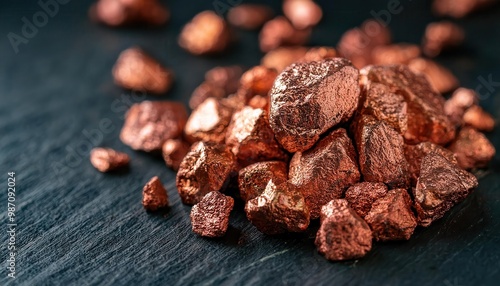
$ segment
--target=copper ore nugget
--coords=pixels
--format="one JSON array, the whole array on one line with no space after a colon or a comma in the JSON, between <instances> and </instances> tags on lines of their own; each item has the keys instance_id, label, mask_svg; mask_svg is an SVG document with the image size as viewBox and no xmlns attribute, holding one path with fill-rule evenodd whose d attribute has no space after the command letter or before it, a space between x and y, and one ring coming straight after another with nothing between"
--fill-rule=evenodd
<instances>
[{"instance_id":1,"label":"copper ore nugget","mask_svg":"<svg viewBox=\"0 0 500 286\"><path fill-rule=\"evenodd\" d=\"M375 240L380 241L403 240L409 240L417 225L417 221L411 207L413 203L406 189L392 189L385 196L375 201L370 211L364 218L371 228L372 229Z\"/></svg>"},{"instance_id":2,"label":"copper ore nugget","mask_svg":"<svg viewBox=\"0 0 500 286\"><path fill-rule=\"evenodd\" d=\"M208 70L205 74L205 81L215 85L223 88L226 94L231 94L237 91L240 84L240 79L243 73L243 69L239 66L220 66Z\"/></svg>"},{"instance_id":3,"label":"copper ore nugget","mask_svg":"<svg viewBox=\"0 0 500 286\"><path fill-rule=\"evenodd\" d=\"M462 169L437 153L431 153L423 158L421 167L420 176L416 188L413 189L415 202L415 208L417 212L417 216L418 224L425 227L430 225L433 221L442 217L452 206L466 198L478 184L476 177L472 174Z\"/></svg>"},{"instance_id":4,"label":"copper ore nugget","mask_svg":"<svg viewBox=\"0 0 500 286\"><path fill-rule=\"evenodd\" d=\"M434 0L432 8L434 13L440 16L450 16L456 18L460 18L464 17L473 12L484 8L490 6L497 2L493 0Z\"/></svg>"},{"instance_id":5,"label":"copper ore nugget","mask_svg":"<svg viewBox=\"0 0 500 286\"><path fill-rule=\"evenodd\" d=\"M315 62L293 64L287 68L277 77L271 90L270 123L278 141L290 152L297 152L309 149L319 139L320 135L332 127L342 122L349 120L358 105L360 90L358 82L359 72L347 59L339 58L334 58Z\"/></svg>"},{"instance_id":6,"label":"copper ore nugget","mask_svg":"<svg viewBox=\"0 0 500 286\"><path fill-rule=\"evenodd\" d=\"M267 96L255 95L257 96L254 96L249 100L247 105L253 108L259 108L268 111L269 109L269 97Z\"/></svg>"},{"instance_id":7,"label":"copper ore nugget","mask_svg":"<svg viewBox=\"0 0 500 286\"><path fill-rule=\"evenodd\" d=\"M262 66L255 66L249 70L244 73L241 78L240 83L241 88L247 90L252 95L267 95L273 85L274 81L278 75L275 69Z\"/></svg>"},{"instance_id":8,"label":"copper ore nugget","mask_svg":"<svg viewBox=\"0 0 500 286\"><path fill-rule=\"evenodd\" d=\"M190 145L182 139L169 139L164 142L162 148L162 155L166 165L176 171L177 171L183 159L190 149Z\"/></svg>"},{"instance_id":9,"label":"copper ore nugget","mask_svg":"<svg viewBox=\"0 0 500 286\"><path fill-rule=\"evenodd\" d=\"M313 47L309 49L306 53L306 54L299 60L303 62L320 61L326 59L338 57L338 53L337 52L333 47L324 46L321 46L317 47Z\"/></svg>"},{"instance_id":10,"label":"copper ore nugget","mask_svg":"<svg viewBox=\"0 0 500 286\"><path fill-rule=\"evenodd\" d=\"M303 47L280 47L268 52L261 60L261 65L269 68L273 68L279 73L291 64L296 62L300 60L307 52L307 48Z\"/></svg>"},{"instance_id":11,"label":"copper ore nugget","mask_svg":"<svg viewBox=\"0 0 500 286\"><path fill-rule=\"evenodd\" d=\"M284 16L279 16L267 22L263 27L259 35L259 39L260 47L261 51L268 52L276 48L283 46L298 46L306 44L310 37L311 29L307 29L301 30L295 28Z\"/></svg>"},{"instance_id":12,"label":"copper ore nugget","mask_svg":"<svg viewBox=\"0 0 500 286\"><path fill-rule=\"evenodd\" d=\"M90 7L90 16L92 19L109 26L114 27L136 25L160 26L166 23L170 17L170 12L157 0L100 0Z\"/></svg>"},{"instance_id":13,"label":"copper ore nugget","mask_svg":"<svg viewBox=\"0 0 500 286\"><path fill-rule=\"evenodd\" d=\"M126 115L125 122L120 134L120 138L123 143L130 146L133 150L142 150L148 152L161 150L163 144L166 140L179 137L182 133L187 119L187 113L183 104L177 102L163 101L144 101L140 103L132 105Z\"/></svg>"},{"instance_id":14,"label":"copper ore nugget","mask_svg":"<svg viewBox=\"0 0 500 286\"><path fill-rule=\"evenodd\" d=\"M332 132L318 142L309 150L295 153L290 162L289 171L289 175L290 183L303 193L311 213L311 218L314 219L318 218L322 207L332 199L341 198L346 189L360 180L360 176L355 149L345 129L340 128Z\"/></svg>"},{"instance_id":15,"label":"copper ore nugget","mask_svg":"<svg viewBox=\"0 0 500 286\"><path fill-rule=\"evenodd\" d=\"M489 132L493 131L495 124L495 119L488 113L478 105L474 105L468 109L463 116L463 120L466 126L470 126L480 131Z\"/></svg>"},{"instance_id":16,"label":"copper ore nugget","mask_svg":"<svg viewBox=\"0 0 500 286\"><path fill-rule=\"evenodd\" d=\"M207 98L204 102L197 107L191 114L187 121L184 132L187 138L190 142L202 141L207 142L223 143L226 135L226 130L230 123L233 111L233 108L224 103L220 100L213 98Z\"/></svg>"},{"instance_id":17,"label":"copper ore nugget","mask_svg":"<svg viewBox=\"0 0 500 286\"><path fill-rule=\"evenodd\" d=\"M259 196L263 193L269 181L273 180L276 184L280 184L288 180L288 167L286 163L281 161L268 161L266 162L258 162L241 169L238 176L238 182L241 198L246 202Z\"/></svg>"},{"instance_id":18,"label":"copper ore nugget","mask_svg":"<svg viewBox=\"0 0 500 286\"><path fill-rule=\"evenodd\" d=\"M223 88L208 82L203 82L194 90L192 94L189 102L189 106L191 109L195 109L201 104L208 98L214 98L218 99L223 98L227 95L226 94Z\"/></svg>"},{"instance_id":19,"label":"copper ore nugget","mask_svg":"<svg viewBox=\"0 0 500 286\"><path fill-rule=\"evenodd\" d=\"M309 210L306 204L303 196L300 191L296 190L293 186L286 182L279 184L270 179L263 193L259 196L248 201L245 206L245 210L247 217L256 228L263 233L270 235L278 234L286 232L302 232L306 230L309 224L310 219Z\"/></svg>"},{"instance_id":20,"label":"copper ore nugget","mask_svg":"<svg viewBox=\"0 0 500 286\"><path fill-rule=\"evenodd\" d=\"M450 150L455 153L460 167L467 170L469 169L486 167L495 155L496 151L494 147L484 134L470 127L464 127L459 132L456 139L449 147Z\"/></svg>"},{"instance_id":21,"label":"copper ore nugget","mask_svg":"<svg viewBox=\"0 0 500 286\"><path fill-rule=\"evenodd\" d=\"M123 88L140 91L143 91L155 94L163 94L170 90L173 84L174 78L173 72L171 70L164 67L154 59L145 53L142 49L135 47L126 50L121 53L113 69L113 75L115 83Z\"/></svg>"},{"instance_id":22,"label":"copper ore nugget","mask_svg":"<svg viewBox=\"0 0 500 286\"><path fill-rule=\"evenodd\" d=\"M184 204L193 204L197 203L208 193L212 191L220 191L228 179L230 174L234 168L234 163L235 159L233 154L224 145L212 143L200 142L194 143L188 153L180 164L176 179L176 185L180 196Z\"/></svg>"},{"instance_id":23,"label":"copper ore nugget","mask_svg":"<svg viewBox=\"0 0 500 286\"><path fill-rule=\"evenodd\" d=\"M92 149L90 153L90 159L91 163L95 168L101 172L108 172L127 167L129 165L130 157L125 153L119 152L114 150L110 148L104 148L98 147Z\"/></svg>"},{"instance_id":24,"label":"copper ore nugget","mask_svg":"<svg viewBox=\"0 0 500 286\"><path fill-rule=\"evenodd\" d=\"M273 10L269 7L265 5L253 4L241 4L230 9L227 15L228 22L232 25L242 29L249 30L255 30L261 27L268 21L272 18L274 14Z\"/></svg>"},{"instance_id":25,"label":"copper ore nugget","mask_svg":"<svg viewBox=\"0 0 500 286\"><path fill-rule=\"evenodd\" d=\"M387 194L388 190L387 186L383 183L361 182L349 187L345 194L345 198L349 203L350 207L361 217L364 218L368 213L372 207L373 203L378 199L382 198Z\"/></svg>"},{"instance_id":26,"label":"copper ore nugget","mask_svg":"<svg viewBox=\"0 0 500 286\"><path fill-rule=\"evenodd\" d=\"M425 75L427 79L433 88L440 93L444 93L452 91L459 86L459 81L448 69L441 65L429 59L421 58L417 58L410 61L408 65L411 70L416 73Z\"/></svg>"},{"instance_id":27,"label":"copper ore nugget","mask_svg":"<svg viewBox=\"0 0 500 286\"><path fill-rule=\"evenodd\" d=\"M445 101L444 108L445 114L447 115L455 126L461 126L463 123L463 117L466 110L474 105L478 103L478 97L475 91L471 89L462 88L458 88L446 102Z\"/></svg>"},{"instance_id":28,"label":"copper ore nugget","mask_svg":"<svg viewBox=\"0 0 500 286\"><path fill-rule=\"evenodd\" d=\"M350 208L347 201L343 199L334 199L321 208L321 224L316 236L315 243L319 252L329 260L337 261L355 259L362 257L371 250L372 242L372 232L369 226L362 218L358 216L354 210Z\"/></svg>"},{"instance_id":29,"label":"copper ore nugget","mask_svg":"<svg viewBox=\"0 0 500 286\"><path fill-rule=\"evenodd\" d=\"M393 45L379 46L375 47L372 52L372 60L373 64L379 65L398 64L408 64L411 60L416 58L421 55L420 47L416 45L410 44L391 44Z\"/></svg>"},{"instance_id":30,"label":"copper ore nugget","mask_svg":"<svg viewBox=\"0 0 500 286\"><path fill-rule=\"evenodd\" d=\"M217 191L212 191L205 195L201 201L192 207L190 216L192 227L192 231L197 234L204 237L210 237L212 238L225 236L229 223L229 217L234 205L234 200L232 197L226 196Z\"/></svg>"},{"instance_id":31,"label":"copper ore nugget","mask_svg":"<svg viewBox=\"0 0 500 286\"><path fill-rule=\"evenodd\" d=\"M319 23L323 15L321 7L312 1L310 0L287 0L283 2L283 13L291 22L296 28L301 30L315 26Z\"/></svg>"},{"instance_id":32,"label":"copper ore nugget","mask_svg":"<svg viewBox=\"0 0 500 286\"><path fill-rule=\"evenodd\" d=\"M447 21L440 21L442 22L429 23L426 29L422 45L424 54L430 57L434 57L440 54L442 50L458 46L464 41L465 35L463 29L459 26L451 22Z\"/></svg>"},{"instance_id":33,"label":"copper ore nugget","mask_svg":"<svg viewBox=\"0 0 500 286\"><path fill-rule=\"evenodd\" d=\"M168 197L167 193L160 180L156 175L143 187L143 196L142 203L144 207L147 211L156 211L163 208L167 207L169 204Z\"/></svg>"},{"instance_id":34,"label":"copper ore nugget","mask_svg":"<svg viewBox=\"0 0 500 286\"><path fill-rule=\"evenodd\" d=\"M388 66L368 66L360 71L361 77L361 83L366 86L375 83L383 84L388 87L391 92L403 96L407 104L407 130L403 135L407 143L412 144L429 141L439 145L443 145L451 141L455 136L455 127L444 113L444 98L434 90L433 90L424 76L413 73L407 66L401 65L392 65Z\"/></svg>"},{"instance_id":35,"label":"copper ore nugget","mask_svg":"<svg viewBox=\"0 0 500 286\"><path fill-rule=\"evenodd\" d=\"M229 46L231 39L231 34L228 26L225 20L212 11L203 11L195 16L191 21L184 26L179 37L179 45L192 54L197 55L203 55L221 53Z\"/></svg>"}]
</instances>

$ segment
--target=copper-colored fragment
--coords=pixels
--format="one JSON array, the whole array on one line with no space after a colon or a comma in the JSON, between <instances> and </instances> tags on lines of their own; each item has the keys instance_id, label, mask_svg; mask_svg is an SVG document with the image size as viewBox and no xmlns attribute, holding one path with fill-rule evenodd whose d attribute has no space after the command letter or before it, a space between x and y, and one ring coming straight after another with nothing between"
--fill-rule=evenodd
<instances>
[{"instance_id":1,"label":"copper-colored fragment","mask_svg":"<svg viewBox=\"0 0 500 286\"><path fill-rule=\"evenodd\" d=\"M495 119L488 113L478 105L474 105L467 110L463 116L463 120L465 124L474 128L480 131L490 132L494 129L495 125Z\"/></svg>"},{"instance_id":2,"label":"copper-colored fragment","mask_svg":"<svg viewBox=\"0 0 500 286\"><path fill-rule=\"evenodd\" d=\"M223 143L226 135L226 130L230 122L233 110L233 108L224 103L220 100L213 98L207 98L204 102L197 107L191 114L187 121L184 131L187 139L191 142L201 141L210 142Z\"/></svg>"},{"instance_id":3,"label":"copper-colored fragment","mask_svg":"<svg viewBox=\"0 0 500 286\"><path fill-rule=\"evenodd\" d=\"M260 48L263 52L267 52L279 47L283 46L287 46L302 45L306 44L309 39L311 33L311 29L297 30L284 16L279 16L267 22L263 27L259 35Z\"/></svg>"},{"instance_id":4,"label":"copper-colored fragment","mask_svg":"<svg viewBox=\"0 0 500 286\"><path fill-rule=\"evenodd\" d=\"M433 8L434 13L440 16L450 16L456 18L460 18L464 17L473 12L495 4L497 2L494 0L434 0L432 8Z\"/></svg>"},{"instance_id":5,"label":"copper-colored fragment","mask_svg":"<svg viewBox=\"0 0 500 286\"><path fill-rule=\"evenodd\" d=\"M338 57L338 53L337 52L333 47L324 46L320 46L318 47L314 47L309 49L305 55L299 60L303 62L320 61L326 59L337 57Z\"/></svg>"},{"instance_id":6,"label":"copper-colored fragment","mask_svg":"<svg viewBox=\"0 0 500 286\"><path fill-rule=\"evenodd\" d=\"M291 185L285 182L280 184L274 182L270 180L263 193L259 196L248 201L245 206L245 210L247 217L258 230L266 234L271 235L287 232L301 232L306 230L310 222L309 210L305 202L303 195Z\"/></svg>"},{"instance_id":7,"label":"copper-colored fragment","mask_svg":"<svg viewBox=\"0 0 500 286\"><path fill-rule=\"evenodd\" d=\"M130 157L125 153L119 152L114 150L110 148L102 148L98 147L92 149L90 153L90 159L91 163L95 168L101 172L108 172L127 167L129 165Z\"/></svg>"},{"instance_id":8,"label":"copper-colored fragment","mask_svg":"<svg viewBox=\"0 0 500 286\"><path fill-rule=\"evenodd\" d=\"M444 109L445 113L450 119L455 126L461 126L463 123L463 116L466 110L472 106L478 103L478 99L477 95L475 91L471 89L459 88L452 94L451 98L446 101L444 105Z\"/></svg>"},{"instance_id":9,"label":"copper-colored fragment","mask_svg":"<svg viewBox=\"0 0 500 286\"><path fill-rule=\"evenodd\" d=\"M192 94L189 102L189 106L191 109L195 109L208 98L212 98L218 99L222 98L226 96L226 94L223 88L208 82L203 82L194 90Z\"/></svg>"},{"instance_id":10,"label":"copper-colored fragment","mask_svg":"<svg viewBox=\"0 0 500 286\"><path fill-rule=\"evenodd\" d=\"M176 178L176 184L178 191L183 203L188 204L194 204L198 202L208 193L212 191L220 191L228 180L230 174L234 168L234 155L224 145L212 143L196 142L192 147L181 163Z\"/></svg>"},{"instance_id":11,"label":"copper-colored fragment","mask_svg":"<svg viewBox=\"0 0 500 286\"><path fill-rule=\"evenodd\" d=\"M162 155L166 165L176 171L177 171L183 159L190 149L190 145L182 139L169 139L164 142L162 149Z\"/></svg>"},{"instance_id":12,"label":"copper-colored fragment","mask_svg":"<svg viewBox=\"0 0 500 286\"><path fill-rule=\"evenodd\" d=\"M261 60L261 65L270 68L274 68L278 73L293 63L294 63L301 59L307 52L307 48L303 47L280 47L268 52Z\"/></svg>"},{"instance_id":13,"label":"copper-colored fragment","mask_svg":"<svg viewBox=\"0 0 500 286\"><path fill-rule=\"evenodd\" d=\"M234 205L234 199L217 191L212 191L204 196L202 200L191 208L190 216L193 232L201 236L208 237L221 237L225 235L229 225L229 217Z\"/></svg>"},{"instance_id":14,"label":"copper-colored fragment","mask_svg":"<svg viewBox=\"0 0 500 286\"><path fill-rule=\"evenodd\" d=\"M228 47L231 40L231 36L229 28L225 20L212 11L203 11L195 16L191 21L184 26L179 37L179 45L186 50L195 55L202 55L220 53L224 51Z\"/></svg>"},{"instance_id":15,"label":"copper-colored fragment","mask_svg":"<svg viewBox=\"0 0 500 286\"><path fill-rule=\"evenodd\" d=\"M371 209L374 202L378 199L382 198L387 194L388 190L387 186L383 183L361 182L349 187L345 194L345 198L349 203L350 206L360 217L364 218L368 213Z\"/></svg>"},{"instance_id":16,"label":"copper-colored fragment","mask_svg":"<svg viewBox=\"0 0 500 286\"><path fill-rule=\"evenodd\" d=\"M350 208L347 201L343 199L336 199L331 201L326 205L322 207L321 214L321 225L317 233L315 241L318 251L322 254L329 260L336 261L354 259L362 257L371 250L372 242L372 233L369 226L362 218L358 216L354 210Z\"/></svg>"},{"instance_id":17,"label":"copper-colored fragment","mask_svg":"<svg viewBox=\"0 0 500 286\"><path fill-rule=\"evenodd\" d=\"M249 106L253 108L259 108L268 111L269 109L269 97L267 96L255 95L257 96L254 96L249 100L248 105Z\"/></svg>"},{"instance_id":18,"label":"copper-colored fragment","mask_svg":"<svg viewBox=\"0 0 500 286\"><path fill-rule=\"evenodd\" d=\"M450 150L455 153L460 167L467 170L469 169L486 167L493 158L496 152L495 148L484 134L470 127L464 127L459 132L456 139L449 147Z\"/></svg>"},{"instance_id":19,"label":"copper-colored fragment","mask_svg":"<svg viewBox=\"0 0 500 286\"><path fill-rule=\"evenodd\" d=\"M373 48L371 55L372 59L372 63L377 65L400 64L408 64L411 60L416 58L420 56L421 52L419 46L411 44L391 44L393 45L378 46Z\"/></svg>"},{"instance_id":20,"label":"copper-colored fragment","mask_svg":"<svg viewBox=\"0 0 500 286\"><path fill-rule=\"evenodd\" d=\"M289 170L289 175L290 183L297 187L302 193L310 210L312 219L318 218L321 210L321 207L333 199L341 198L345 190L350 186L359 181L360 175L356 158L356 153L351 141L345 129L341 128L332 132L320 140L309 150L295 153L290 163Z\"/></svg>"},{"instance_id":21,"label":"copper-colored fragment","mask_svg":"<svg viewBox=\"0 0 500 286\"><path fill-rule=\"evenodd\" d=\"M434 57L440 54L444 50L450 48L455 47L459 45L464 41L465 35L463 29L459 26L451 22L447 21L437 22L428 24L425 33L422 45L423 47L423 51L427 56Z\"/></svg>"},{"instance_id":22,"label":"copper-colored fragment","mask_svg":"<svg viewBox=\"0 0 500 286\"><path fill-rule=\"evenodd\" d=\"M167 207L169 204L167 192L159 178L155 176L150 179L148 183L143 187L143 196L142 203L144 208L148 211L156 211L163 208Z\"/></svg>"},{"instance_id":23,"label":"copper-colored fragment","mask_svg":"<svg viewBox=\"0 0 500 286\"><path fill-rule=\"evenodd\" d=\"M283 10L284 14L291 22L297 29L304 29L312 27L317 25L320 21L323 15L321 7L312 1L310 0L287 0L283 2Z\"/></svg>"},{"instance_id":24,"label":"copper-colored fragment","mask_svg":"<svg viewBox=\"0 0 500 286\"><path fill-rule=\"evenodd\" d=\"M165 101L144 101L140 103L132 105L126 115L125 122L120 134L120 138L124 144L128 145L135 150L142 150L147 152L161 150L163 144L166 140L179 137L181 135L187 119L187 113L183 104L175 102Z\"/></svg>"},{"instance_id":25,"label":"copper-colored fragment","mask_svg":"<svg viewBox=\"0 0 500 286\"><path fill-rule=\"evenodd\" d=\"M272 87L274 81L278 74L274 69L263 66L255 66L243 74L240 81L241 88L249 91L251 95L267 95L269 91Z\"/></svg>"},{"instance_id":26,"label":"copper-colored fragment","mask_svg":"<svg viewBox=\"0 0 500 286\"><path fill-rule=\"evenodd\" d=\"M205 81L196 88L191 96L189 104L192 110L194 109L199 105L205 101L208 97L222 98L237 91L239 84L240 78L243 72L241 67L237 66L219 66L221 67L216 67L210 70L205 73Z\"/></svg>"},{"instance_id":27,"label":"copper-colored fragment","mask_svg":"<svg viewBox=\"0 0 500 286\"><path fill-rule=\"evenodd\" d=\"M440 93L444 93L452 91L459 86L459 81L448 69L441 65L429 59L421 58L417 58L412 60L408 63L409 68L416 73L425 75L427 79L433 88Z\"/></svg>"},{"instance_id":28,"label":"copper-colored fragment","mask_svg":"<svg viewBox=\"0 0 500 286\"><path fill-rule=\"evenodd\" d=\"M319 139L320 135L332 127L342 122L349 120L358 105L360 89L358 84L359 74L358 70L351 65L350 61L342 58L334 58L315 62L293 64L287 68L277 77L271 90L270 123L278 141L290 152L295 152L307 150Z\"/></svg>"},{"instance_id":29,"label":"copper-colored fragment","mask_svg":"<svg viewBox=\"0 0 500 286\"><path fill-rule=\"evenodd\" d=\"M416 188L413 189L418 223L423 226L428 226L435 220L440 218L455 204L463 200L478 185L478 181L474 175L463 170L440 155L436 153L431 153L423 158L421 166L420 176Z\"/></svg>"},{"instance_id":30,"label":"copper-colored fragment","mask_svg":"<svg viewBox=\"0 0 500 286\"><path fill-rule=\"evenodd\" d=\"M232 25L246 30L254 30L259 28L263 26L265 22L266 22L272 18L274 14L273 10L269 7L265 5L253 4L241 4L230 9L227 15L228 22Z\"/></svg>"},{"instance_id":31,"label":"copper-colored fragment","mask_svg":"<svg viewBox=\"0 0 500 286\"><path fill-rule=\"evenodd\" d=\"M163 94L170 90L173 84L174 78L173 72L171 70L164 67L154 59L145 53L142 49L135 47L126 50L121 53L113 69L113 75L115 83L120 86L127 89L149 92L155 94Z\"/></svg>"},{"instance_id":32,"label":"copper-colored fragment","mask_svg":"<svg viewBox=\"0 0 500 286\"><path fill-rule=\"evenodd\" d=\"M375 201L371 209L364 219L365 219L372 229L374 238L378 241L403 240L409 240L417 225L417 221L411 208L413 203L406 189L392 189L385 196Z\"/></svg>"},{"instance_id":33,"label":"copper-colored fragment","mask_svg":"<svg viewBox=\"0 0 500 286\"><path fill-rule=\"evenodd\" d=\"M269 181L272 180L276 184L280 184L287 181L288 177L288 167L286 163L281 161L269 161L265 162L260 162L252 164L244 168L239 171L238 180L239 189L241 198L246 202L259 196L263 193Z\"/></svg>"},{"instance_id":34,"label":"copper-colored fragment","mask_svg":"<svg viewBox=\"0 0 500 286\"><path fill-rule=\"evenodd\" d=\"M170 11L162 5L160 1L156 0L99 0L90 8L90 17L97 21L112 27L138 25L159 26L164 24L170 19Z\"/></svg>"}]
</instances>

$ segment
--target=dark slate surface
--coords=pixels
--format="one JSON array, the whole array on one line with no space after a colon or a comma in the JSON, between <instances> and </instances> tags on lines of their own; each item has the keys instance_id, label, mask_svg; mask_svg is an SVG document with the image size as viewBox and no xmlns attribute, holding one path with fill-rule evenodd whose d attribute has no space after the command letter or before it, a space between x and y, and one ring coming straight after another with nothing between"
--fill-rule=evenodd
<instances>
[{"instance_id":1,"label":"dark slate surface","mask_svg":"<svg viewBox=\"0 0 500 286\"><path fill-rule=\"evenodd\" d=\"M191 233L188 215L190 208L181 204L175 188L174 173L167 169L161 160L144 153L133 152L118 140L125 107L143 99L142 95L123 91L113 85L110 70L119 52L132 45L141 45L177 72L178 78L175 88L166 98L186 102L193 88L202 81L204 72L213 66L225 64L256 65L260 59L255 33L239 32L240 41L227 56L216 58L197 58L183 52L175 43L181 26L198 11L213 8L213 1L168 1L174 15L168 27L154 30L132 29L114 30L89 23L86 13L91 1L71 1L65 5L15 54L7 39L8 32L21 33L22 17L30 18L41 9L32 1L2 0L0 7L0 165L3 191L7 189L6 175L9 170L17 173L17 280L6 279L6 267L2 267L0 285L124 285L186 285L191 284L224 285L299 284L360 285L493 285L500 277L500 200L500 165L498 154L488 170L482 172L478 190L449 214L426 229L419 229L409 242L377 243L363 260L340 263L329 263L317 253L313 243L314 231L303 235L267 237L256 231L244 218L241 205L236 206L228 236L219 240L202 239ZM500 10L495 8L458 22L466 29L468 40L462 49L439 59L457 74L463 86L476 88L484 78L499 82ZM334 45L344 30L370 17L370 11L385 9L389 1L325 1L325 20L315 29L312 44ZM392 16L390 24L397 41L418 42L427 22L434 19L429 11L429 1L402 0L403 12ZM130 153L133 165L128 173L105 175L93 169L88 160L88 149L96 145L108 146ZM140 204L142 185L153 175L159 175L167 187L172 207L165 215L147 215ZM490 88L490 96L484 96L481 104L498 119L500 105L499 84ZM2 230L0 258L6 260L6 190L0 193ZM500 129L489 135L489 137L500 150ZM103 122L112 122L113 130L98 129ZM91 142L84 134L84 130L95 136Z\"/></svg>"}]
</instances>

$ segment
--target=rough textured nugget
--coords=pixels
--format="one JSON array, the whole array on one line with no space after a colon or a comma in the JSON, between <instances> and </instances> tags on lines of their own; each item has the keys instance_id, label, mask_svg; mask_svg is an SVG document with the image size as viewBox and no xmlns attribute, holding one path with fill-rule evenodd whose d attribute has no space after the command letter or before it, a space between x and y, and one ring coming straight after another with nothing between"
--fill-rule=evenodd
<instances>
[{"instance_id":1,"label":"rough textured nugget","mask_svg":"<svg viewBox=\"0 0 500 286\"><path fill-rule=\"evenodd\" d=\"M427 56L434 57L440 54L443 50L460 45L464 41L465 35L463 29L459 26L451 22L447 21L440 21L442 22L429 23L426 29L422 45L423 47L423 51Z\"/></svg>"},{"instance_id":2,"label":"rough textured nugget","mask_svg":"<svg viewBox=\"0 0 500 286\"><path fill-rule=\"evenodd\" d=\"M164 142L162 149L162 155L165 162L167 166L171 168L175 171L177 171L183 159L190 149L190 144L185 141L181 139L169 139Z\"/></svg>"},{"instance_id":3,"label":"rough textured nugget","mask_svg":"<svg viewBox=\"0 0 500 286\"><path fill-rule=\"evenodd\" d=\"M493 145L484 134L470 127L464 127L459 132L456 139L449 147L450 150L455 153L458 163L460 167L467 170L469 169L486 167L495 155L496 151Z\"/></svg>"},{"instance_id":4,"label":"rough textured nugget","mask_svg":"<svg viewBox=\"0 0 500 286\"><path fill-rule=\"evenodd\" d=\"M143 187L143 196L142 203L144 208L148 211L156 211L163 208L167 207L169 204L167 193L160 180L156 175Z\"/></svg>"},{"instance_id":5,"label":"rough textured nugget","mask_svg":"<svg viewBox=\"0 0 500 286\"><path fill-rule=\"evenodd\" d=\"M364 218L368 213L371 209L374 202L378 199L383 197L387 194L388 190L387 186L383 183L361 182L349 187L345 194L345 198L349 203L350 207L361 217Z\"/></svg>"},{"instance_id":6,"label":"rough textured nugget","mask_svg":"<svg viewBox=\"0 0 500 286\"><path fill-rule=\"evenodd\" d=\"M278 185L288 180L288 167L285 161L268 161L266 162L260 162L252 164L244 168L239 171L238 180L239 189L241 198L246 202L257 197L263 193L269 181L272 180Z\"/></svg>"},{"instance_id":7,"label":"rough textured nugget","mask_svg":"<svg viewBox=\"0 0 500 286\"><path fill-rule=\"evenodd\" d=\"M233 108L221 100L214 98L207 98L207 99L194 110L193 110L186 123L184 132L187 139L191 142L201 141L208 142L223 143L225 139L227 127L229 126L233 112Z\"/></svg>"},{"instance_id":8,"label":"rough textured nugget","mask_svg":"<svg viewBox=\"0 0 500 286\"><path fill-rule=\"evenodd\" d=\"M427 79L433 88L440 93L444 93L452 91L459 86L459 82L457 78L448 69L441 65L429 59L421 58L415 58L408 63L408 65L412 71L416 73L425 75Z\"/></svg>"},{"instance_id":9,"label":"rough textured nugget","mask_svg":"<svg viewBox=\"0 0 500 286\"><path fill-rule=\"evenodd\" d=\"M221 237L225 235L229 224L229 217L234 205L234 199L217 191L212 191L204 196L202 200L191 208L190 216L193 232L201 236L208 237Z\"/></svg>"}]
</instances>

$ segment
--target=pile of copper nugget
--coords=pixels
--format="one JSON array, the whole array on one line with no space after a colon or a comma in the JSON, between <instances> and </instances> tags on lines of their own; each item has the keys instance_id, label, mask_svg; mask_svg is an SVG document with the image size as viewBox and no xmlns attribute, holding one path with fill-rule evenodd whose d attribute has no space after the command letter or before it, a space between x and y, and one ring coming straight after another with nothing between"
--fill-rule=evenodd
<instances>
[{"instance_id":1,"label":"pile of copper nugget","mask_svg":"<svg viewBox=\"0 0 500 286\"><path fill-rule=\"evenodd\" d=\"M427 27L422 45L391 43L391 33L383 23L370 20L344 34L336 47L304 47L312 29L321 19L322 9L312 1L286 0L283 5L284 15L271 20L273 12L264 5L241 5L230 10L227 21L213 12L205 11L195 16L180 33L179 44L190 53L197 55L224 51L231 37L231 27L257 29L263 25L260 35L260 48L266 53L259 65L246 70L238 66L215 67L206 73L204 82L195 89L189 102L190 116L182 103L167 101L145 101L131 106L120 134L121 141L133 149L162 155L168 167L177 171L176 183L179 196L184 204L193 205L190 216L193 232L203 237L220 237L226 234L235 200L244 201L246 217L261 232L268 235L306 231L312 220L320 220L315 241L318 251L330 260L358 259L370 251L373 241L409 240L417 226L427 227L468 196L478 185L478 179L469 171L486 167L495 154L495 149L483 132L493 131L495 120L478 105L478 96L475 91L459 87L459 82L451 72L431 59L445 50L459 45L465 37L463 30L451 22L432 23ZM113 70L115 82L124 88L158 94L168 92L174 80L173 71L163 66L139 48L131 48L121 54ZM170 13L158 10L154 16L131 8L136 1L101 1L95 9L103 22L113 26L148 19L147 24L162 23ZM91 155L91 162L103 173L129 164L128 155L106 148L96 148ZM143 188L143 204L146 210L155 211L168 206L167 192L158 178L154 176ZM456 10L468 3L484 3L489 1L445 1L435 0L435 8L442 13L461 16L469 12ZM100 6L115 5L111 13ZM448 100L441 93L452 92ZM470 12L478 7L469 4ZM151 5L157 2L143 1Z\"/></svg>"}]
</instances>

